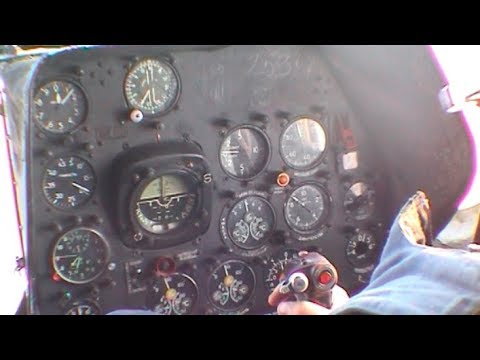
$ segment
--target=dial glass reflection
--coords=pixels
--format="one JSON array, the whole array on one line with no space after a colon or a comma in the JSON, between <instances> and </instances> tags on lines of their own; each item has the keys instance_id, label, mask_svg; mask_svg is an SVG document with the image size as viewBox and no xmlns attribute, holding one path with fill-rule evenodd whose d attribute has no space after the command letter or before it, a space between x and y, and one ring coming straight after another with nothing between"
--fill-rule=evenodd
<instances>
[{"instance_id":1,"label":"dial glass reflection","mask_svg":"<svg viewBox=\"0 0 480 360\"><path fill-rule=\"evenodd\" d=\"M367 184L363 182L357 182L350 187L345 196L344 206L346 213L354 217L354 219L359 221L364 220L368 218L374 213L375 207L375 191Z\"/></svg>"},{"instance_id":2,"label":"dial glass reflection","mask_svg":"<svg viewBox=\"0 0 480 360\"><path fill-rule=\"evenodd\" d=\"M270 144L266 135L258 128L249 126L245 126L232 131L225 139L222 144L220 150L220 163L226 173L235 179L242 180L248 180L252 179L261 173L267 165L270 157Z\"/></svg>"},{"instance_id":3,"label":"dial glass reflection","mask_svg":"<svg viewBox=\"0 0 480 360\"><path fill-rule=\"evenodd\" d=\"M301 118L293 122L286 128L281 137L281 145L280 143L281 154L286 164L290 167L300 170L308 170L317 164L321 158L326 148L327 137L324 128L315 120L307 118Z\"/></svg>"}]
</instances>

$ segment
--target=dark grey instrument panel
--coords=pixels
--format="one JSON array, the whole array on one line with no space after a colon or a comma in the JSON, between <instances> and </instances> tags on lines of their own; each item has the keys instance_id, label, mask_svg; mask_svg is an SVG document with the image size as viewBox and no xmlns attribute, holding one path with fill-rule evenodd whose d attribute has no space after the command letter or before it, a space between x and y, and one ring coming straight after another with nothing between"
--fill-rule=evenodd
<instances>
[{"instance_id":1,"label":"dark grey instrument panel","mask_svg":"<svg viewBox=\"0 0 480 360\"><path fill-rule=\"evenodd\" d=\"M146 46L124 46L69 50L48 58L38 67L32 99L29 191L31 200L30 221L29 265L38 312L46 314L106 313L119 309L151 309L161 314L263 314L271 311L265 299L281 277L284 262L300 250L318 250L338 267L340 284L353 294L367 282L380 252L392 214L385 202L390 183L383 171L383 156L353 111L316 46L228 46L202 48Z\"/></svg>"}]
</instances>

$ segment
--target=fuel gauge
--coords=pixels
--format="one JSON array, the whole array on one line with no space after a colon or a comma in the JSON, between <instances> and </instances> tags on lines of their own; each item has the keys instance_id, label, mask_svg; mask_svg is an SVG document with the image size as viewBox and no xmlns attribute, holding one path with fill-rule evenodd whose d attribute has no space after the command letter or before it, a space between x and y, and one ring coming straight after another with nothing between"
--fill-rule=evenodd
<instances>
[{"instance_id":1,"label":"fuel gauge","mask_svg":"<svg viewBox=\"0 0 480 360\"><path fill-rule=\"evenodd\" d=\"M255 275L252 269L244 262L236 260L232 260L224 263L217 267L210 276L208 287L210 302L218 309L224 311L233 311L244 307L254 294L255 286Z\"/></svg>"},{"instance_id":2,"label":"fuel gauge","mask_svg":"<svg viewBox=\"0 0 480 360\"><path fill-rule=\"evenodd\" d=\"M169 276L157 278L152 287L147 302L147 306L160 315L187 315L191 314L198 298L198 289L196 283L192 278L184 274L176 273Z\"/></svg>"}]
</instances>

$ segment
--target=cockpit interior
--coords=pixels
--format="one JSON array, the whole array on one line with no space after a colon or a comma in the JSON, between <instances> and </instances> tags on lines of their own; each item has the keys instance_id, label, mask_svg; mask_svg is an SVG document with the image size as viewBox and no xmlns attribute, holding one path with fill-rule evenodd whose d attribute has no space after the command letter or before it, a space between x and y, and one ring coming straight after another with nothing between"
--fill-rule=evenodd
<instances>
[{"instance_id":1,"label":"cockpit interior","mask_svg":"<svg viewBox=\"0 0 480 360\"><path fill-rule=\"evenodd\" d=\"M20 313L40 315L102 315L121 309L147 309L162 315L262 315L276 312L266 300L283 276L285 264L303 250L321 253L337 267L339 284L352 296L367 286L393 222L403 203L420 188L430 196L435 234L440 233L452 219L475 171L475 147L469 127L461 113L446 111L438 95L447 84L429 46L414 45L77 45L6 50L0 56L0 116L8 165L2 177L8 185L17 210L7 218L15 225L23 252L16 261L28 280Z\"/></svg>"}]
</instances>

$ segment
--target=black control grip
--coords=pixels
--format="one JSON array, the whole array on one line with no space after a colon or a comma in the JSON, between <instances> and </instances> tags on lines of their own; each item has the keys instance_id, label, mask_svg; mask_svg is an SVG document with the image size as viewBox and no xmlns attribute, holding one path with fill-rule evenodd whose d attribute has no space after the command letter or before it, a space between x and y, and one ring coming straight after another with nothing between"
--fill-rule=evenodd
<instances>
[{"instance_id":1,"label":"black control grip","mask_svg":"<svg viewBox=\"0 0 480 360\"><path fill-rule=\"evenodd\" d=\"M323 256L318 253L312 252L301 252L298 258L293 259L287 263L285 268L286 282L298 278L300 286L293 283L289 285L291 291L288 295L294 295L297 301L311 301L329 309L332 307L332 290L338 281L338 275L334 266ZM307 286L303 286L305 281L305 277L308 279Z\"/></svg>"}]
</instances>

